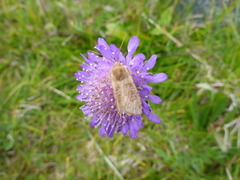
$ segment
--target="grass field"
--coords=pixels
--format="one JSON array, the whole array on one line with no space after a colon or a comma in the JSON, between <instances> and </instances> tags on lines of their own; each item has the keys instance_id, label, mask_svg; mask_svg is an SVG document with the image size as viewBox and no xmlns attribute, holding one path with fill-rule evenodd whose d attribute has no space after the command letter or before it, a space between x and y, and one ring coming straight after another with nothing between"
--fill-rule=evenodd
<instances>
[{"instance_id":1,"label":"grass field","mask_svg":"<svg viewBox=\"0 0 240 180\"><path fill-rule=\"evenodd\" d=\"M61 0L57 1L31 0L0 0L0 7L0 165L0 179L40 179L125 179L204 180L235 180L240 179L240 141L240 132L236 131L240 124L229 124L240 117L240 4L238 0L232 0L228 4L223 1L221 7L214 0L210 1L210 8L205 10L206 14L199 14L193 13L194 1L169 0L171 1L155 0L126 1L120 0L105 1ZM163 124L155 124L144 118L144 128L140 131L138 139L134 139L116 133L113 139L98 136L98 130L90 127L79 107L84 104L75 99L77 93L76 88L78 83L73 75L78 69L83 60L79 53L85 54L89 50L93 50L98 37L103 37L108 42L120 46L124 37L126 37L121 50L126 53L127 41L132 35L137 35L141 40L140 46L136 52L145 54L148 59L153 53L158 55L157 64L152 71L153 73L164 72L169 76L168 80L159 84L150 84L154 87L153 93L160 96L164 101L160 105L150 104L153 110L162 120ZM229 132L235 127L234 131L227 136L226 125L233 125L228 128Z\"/></svg>"}]
</instances>

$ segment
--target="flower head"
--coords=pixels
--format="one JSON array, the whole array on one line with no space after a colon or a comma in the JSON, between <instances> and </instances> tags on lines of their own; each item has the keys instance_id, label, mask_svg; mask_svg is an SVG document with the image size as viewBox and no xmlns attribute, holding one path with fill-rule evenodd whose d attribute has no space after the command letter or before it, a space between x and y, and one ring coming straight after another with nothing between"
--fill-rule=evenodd
<instances>
[{"instance_id":1,"label":"flower head","mask_svg":"<svg viewBox=\"0 0 240 180\"><path fill-rule=\"evenodd\" d=\"M98 39L98 43L95 47L101 55L97 55L91 52L87 52L88 58L82 55L85 60L85 63L80 65L82 67L82 71L78 71L75 75L77 81L81 81L81 85L78 85L77 89L79 92L77 99L86 103L81 108L84 114L90 119L91 119L90 126L95 127L100 126L99 133L102 136L106 135L110 138L112 138L115 132L120 132L124 135L129 134L131 138L136 138L140 129L143 128L142 117L140 113L127 113L120 111L119 106L118 97L116 97L116 93L113 87L114 86L111 74L113 67L117 65L121 65L130 73L126 73L130 83L130 81L134 84L135 94L139 99L139 106L142 108L140 112L141 112L147 116L149 120L155 123L160 123L161 121L156 115L151 112L151 109L147 99L157 104L161 103L162 100L158 96L150 94L152 89L153 88L146 83L157 83L165 81L167 77L166 73L153 74L147 71L154 67L157 57L156 55L152 55L149 60L145 61L145 57L142 53L135 55L134 54L140 42L139 37L133 36L130 40L127 47L128 52L126 58L114 44L108 45L104 39L100 38ZM124 89L125 84L121 85L123 91L128 91L128 88ZM129 96L124 92L122 91L122 97ZM123 102L132 102L127 99Z\"/></svg>"}]
</instances>

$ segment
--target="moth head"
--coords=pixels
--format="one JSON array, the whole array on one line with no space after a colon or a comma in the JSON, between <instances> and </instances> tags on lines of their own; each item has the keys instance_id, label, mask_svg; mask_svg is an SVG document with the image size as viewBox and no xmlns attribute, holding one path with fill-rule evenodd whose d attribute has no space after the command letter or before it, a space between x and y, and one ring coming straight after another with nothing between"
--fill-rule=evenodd
<instances>
[{"instance_id":1,"label":"moth head","mask_svg":"<svg viewBox=\"0 0 240 180\"><path fill-rule=\"evenodd\" d=\"M121 81L129 76L129 71L126 66L122 65L118 63L115 63L111 71L111 75L113 79L117 81Z\"/></svg>"}]
</instances>

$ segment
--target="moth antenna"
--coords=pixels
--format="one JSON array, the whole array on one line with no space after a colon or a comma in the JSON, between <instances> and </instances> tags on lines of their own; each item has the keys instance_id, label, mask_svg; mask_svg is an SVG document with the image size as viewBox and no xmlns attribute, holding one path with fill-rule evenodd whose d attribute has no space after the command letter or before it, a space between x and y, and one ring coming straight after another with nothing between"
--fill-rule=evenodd
<instances>
[{"instance_id":1,"label":"moth antenna","mask_svg":"<svg viewBox=\"0 0 240 180\"><path fill-rule=\"evenodd\" d=\"M124 41L125 43L126 35L125 33L123 40L122 40L119 50L120 48L120 53L122 48Z\"/></svg>"},{"instance_id":2,"label":"moth antenna","mask_svg":"<svg viewBox=\"0 0 240 180\"><path fill-rule=\"evenodd\" d=\"M120 46L119 51L117 55L118 59L119 57L120 52L121 54L121 50L126 38L126 34L125 34Z\"/></svg>"}]
</instances>

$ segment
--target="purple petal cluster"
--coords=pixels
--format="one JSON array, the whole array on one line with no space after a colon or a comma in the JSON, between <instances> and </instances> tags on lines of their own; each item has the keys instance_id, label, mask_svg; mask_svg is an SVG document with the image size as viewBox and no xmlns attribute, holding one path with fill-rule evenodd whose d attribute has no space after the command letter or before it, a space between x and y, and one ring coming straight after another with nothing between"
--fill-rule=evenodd
<instances>
[{"instance_id":1,"label":"purple petal cluster","mask_svg":"<svg viewBox=\"0 0 240 180\"><path fill-rule=\"evenodd\" d=\"M132 138L137 138L139 129L143 128L142 117L141 115L132 115L120 114L117 109L109 75L111 69L116 61L123 65L127 66L130 71L135 84L141 99L142 105L142 112L147 116L149 120L155 123L160 123L161 121L156 115L151 112L151 109L147 99L157 104L161 103L162 100L158 96L150 94L152 90L151 86L147 85L148 82L157 83L165 81L167 77L166 73L153 74L147 71L153 68L156 62L157 55L152 55L149 60L145 61L145 55L141 53L134 55L140 41L138 37L134 36L130 39L127 48L127 54L125 57L122 53L114 44L108 45L103 38L98 38L98 43L95 47L99 52L100 55L88 52L86 57L82 55L86 63L81 64L82 70L75 73L76 80L81 81L81 85L78 85L77 89L79 92L77 99L86 103L81 108L87 119L91 119L90 126L95 127L100 126L99 133L102 136L106 135L110 138L112 138L115 132L120 132L124 135L128 134Z\"/></svg>"}]
</instances>

